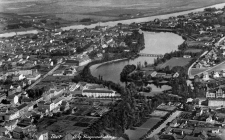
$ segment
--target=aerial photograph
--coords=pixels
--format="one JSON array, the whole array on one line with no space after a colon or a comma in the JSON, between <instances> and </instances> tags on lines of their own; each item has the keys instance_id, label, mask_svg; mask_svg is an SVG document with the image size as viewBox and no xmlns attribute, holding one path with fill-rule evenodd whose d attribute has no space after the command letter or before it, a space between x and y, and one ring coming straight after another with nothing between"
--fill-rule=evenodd
<instances>
[{"instance_id":1,"label":"aerial photograph","mask_svg":"<svg viewBox=\"0 0 225 140\"><path fill-rule=\"evenodd\" d=\"M0 0L0 140L225 140L225 0Z\"/></svg>"}]
</instances>

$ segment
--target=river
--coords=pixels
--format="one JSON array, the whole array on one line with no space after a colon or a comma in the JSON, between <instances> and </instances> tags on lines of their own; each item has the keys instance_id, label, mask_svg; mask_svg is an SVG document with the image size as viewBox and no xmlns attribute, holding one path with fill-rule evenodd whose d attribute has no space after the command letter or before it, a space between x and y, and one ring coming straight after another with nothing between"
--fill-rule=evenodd
<instances>
[{"instance_id":1,"label":"river","mask_svg":"<svg viewBox=\"0 0 225 140\"><path fill-rule=\"evenodd\" d=\"M183 39L182 37L178 35L173 33L169 33L161 32L162 33L148 32L144 31L145 47L146 48L141 51L141 53L158 54L164 54L173 51L178 50L178 45L182 44L184 40ZM108 63L102 64L98 64L91 67L91 69L92 75L98 77L99 75L103 76L104 81L105 80L112 81L115 83L124 84L120 82L120 74L125 65L131 64L135 64L135 65L139 62L144 65L145 60L148 64L153 64L155 57L143 57L141 56L133 60L125 60ZM165 85L160 88L155 87L157 86L151 85L153 93L154 92L160 92L164 90L170 89L170 87Z\"/></svg>"}]
</instances>

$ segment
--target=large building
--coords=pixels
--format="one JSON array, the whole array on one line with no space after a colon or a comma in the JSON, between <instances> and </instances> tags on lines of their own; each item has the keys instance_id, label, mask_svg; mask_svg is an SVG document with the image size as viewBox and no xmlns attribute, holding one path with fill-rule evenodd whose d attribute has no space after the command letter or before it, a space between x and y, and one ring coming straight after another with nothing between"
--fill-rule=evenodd
<instances>
[{"instance_id":1,"label":"large building","mask_svg":"<svg viewBox=\"0 0 225 140\"><path fill-rule=\"evenodd\" d=\"M208 102L208 106L215 107L215 106L222 107L220 106L225 106L225 100L221 99L209 99Z\"/></svg>"},{"instance_id":2,"label":"large building","mask_svg":"<svg viewBox=\"0 0 225 140\"><path fill-rule=\"evenodd\" d=\"M97 98L100 97L112 97L116 96L116 95L115 91L111 90L101 89L85 89L82 91L82 95L84 96Z\"/></svg>"}]
</instances>

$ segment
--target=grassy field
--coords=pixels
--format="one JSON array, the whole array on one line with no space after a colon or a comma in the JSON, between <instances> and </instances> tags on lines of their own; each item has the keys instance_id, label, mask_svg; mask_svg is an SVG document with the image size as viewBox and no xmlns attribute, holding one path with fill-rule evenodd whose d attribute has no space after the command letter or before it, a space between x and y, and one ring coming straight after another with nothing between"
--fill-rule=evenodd
<instances>
[{"instance_id":1,"label":"grassy field","mask_svg":"<svg viewBox=\"0 0 225 140\"><path fill-rule=\"evenodd\" d=\"M202 51L202 49L188 49L184 52L187 53L191 53L189 52L194 53L198 53Z\"/></svg>"},{"instance_id":2,"label":"grassy field","mask_svg":"<svg viewBox=\"0 0 225 140\"><path fill-rule=\"evenodd\" d=\"M190 71L191 76L192 75L196 75L203 72L207 70L207 68L203 68L199 69L195 68L192 68Z\"/></svg>"},{"instance_id":3,"label":"grassy field","mask_svg":"<svg viewBox=\"0 0 225 140\"><path fill-rule=\"evenodd\" d=\"M176 66L182 66L182 67L188 64L192 59L193 58L188 58L178 57L174 57L164 63L157 66L157 68L161 69L166 67L169 66L170 68L171 69Z\"/></svg>"}]
</instances>

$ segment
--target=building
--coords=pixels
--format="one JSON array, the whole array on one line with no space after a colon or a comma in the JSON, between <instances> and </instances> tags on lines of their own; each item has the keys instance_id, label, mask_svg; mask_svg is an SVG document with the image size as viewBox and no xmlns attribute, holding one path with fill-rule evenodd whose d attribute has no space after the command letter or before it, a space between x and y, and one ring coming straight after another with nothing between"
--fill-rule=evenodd
<instances>
[{"instance_id":1,"label":"building","mask_svg":"<svg viewBox=\"0 0 225 140\"><path fill-rule=\"evenodd\" d=\"M27 78L22 74L17 74L13 76L12 81L19 81L25 79L23 78Z\"/></svg>"},{"instance_id":2,"label":"building","mask_svg":"<svg viewBox=\"0 0 225 140\"><path fill-rule=\"evenodd\" d=\"M17 127L13 130L12 134L13 138L18 139L23 139L24 137L24 135L22 129L18 127Z\"/></svg>"},{"instance_id":3,"label":"building","mask_svg":"<svg viewBox=\"0 0 225 140\"><path fill-rule=\"evenodd\" d=\"M27 79L33 81L35 81L41 77L41 74L37 73L34 74L30 75L27 75L26 77Z\"/></svg>"},{"instance_id":4,"label":"building","mask_svg":"<svg viewBox=\"0 0 225 140\"><path fill-rule=\"evenodd\" d=\"M208 106L213 107L218 107L225 106L225 100L219 99L212 99L208 100Z\"/></svg>"},{"instance_id":5,"label":"building","mask_svg":"<svg viewBox=\"0 0 225 140\"><path fill-rule=\"evenodd\" d=\"M46 110L51 111L54 109L54 103L53 102L49 102L41 101L39 102L38 103L38 109L44 111L45 113Z\"/></svg>"},{"instance_id":6,"label":"building","mask_svg":"<svg viewBox=\"0 0 225 140\"><path fill-rule=\"evenodd\" d=\"M115 92L116 91L110 90L102 89L104 90L99 89L95 90L96 89L84 89L86 90L82 90L82 95L84 96L97 98L98 97L114 97L116 95Z\"/></svg>"},{"instance_id":7,"label":"building","mask_svg":"<svg viewBox=\"0 0 225 140\"><path fill-rule=\"evenodd\" d=\"M204 72L203 75L203 79L204 81L208 81L209 80L209 76L208 72Z\"/></svg>"},{"instance_id":8,"label":"building","mask_svg":"<svg viewBox=\"0 0 225 140\"><path fill-rule=\"evenodd\" d=\"M216 98L216 94L211 92L206 92L206 98Z\"/></svg>"}]
</instances>

